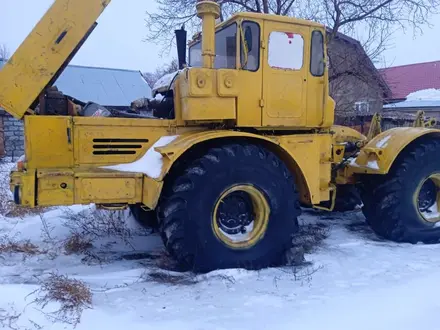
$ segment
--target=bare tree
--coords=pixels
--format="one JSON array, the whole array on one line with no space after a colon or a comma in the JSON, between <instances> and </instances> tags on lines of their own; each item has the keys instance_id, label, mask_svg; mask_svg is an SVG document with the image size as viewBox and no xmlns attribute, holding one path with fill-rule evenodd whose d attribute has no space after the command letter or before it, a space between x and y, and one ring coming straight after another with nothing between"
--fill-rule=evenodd
<instances>
[{"instance_id":1,"label":"bare tree","mask_svg":"<svg viewBox=\"0 0 440 330\"><path fill-rule=\"evenodd\" d=\"M158 80L163 76L169 73L171 73L176 72L179 68L178 61L174 58L170 63L158 68L153 72L147 72L143 73L143 77L147 82L148 84L152 89L157 80Z\"/></svg>"},{"instance_id":2,"label":"bare tree","mask_svg":"<svg viewBox=\"0 0 440 330\"><path fill-rule=\"evenodd\" d=\"M5 44L0 44L0 59L1 59L5 60L9 58L9 51Z\"/></svg>"},{"instance_id":3,"label":"bare tree","mask_svg":"<svg viewBox=\"0 0 440 330\"><path fill-rule=\"evenodd\" d=\"M236 12L243 11L266 13L304 18L320 22L326 25L331 32L328 38L329 42L337 33L341 32L361 41L369 56L374 60L378 60L385 49L389 38L396 29L412 27L414 32L420 32L423 26L429 23L430 16L439 12L440 0L217 0L221 7L221 20L226 19ZM149 31L146 40L163 45L165 50L169 50L173 40L173 30L185 24L189 31L194 33L200 29L200 20L196 17L195 8L197 0L155 0L158 5L156 12L148 12L146 20Z\"/></svg>"}]
</instances>

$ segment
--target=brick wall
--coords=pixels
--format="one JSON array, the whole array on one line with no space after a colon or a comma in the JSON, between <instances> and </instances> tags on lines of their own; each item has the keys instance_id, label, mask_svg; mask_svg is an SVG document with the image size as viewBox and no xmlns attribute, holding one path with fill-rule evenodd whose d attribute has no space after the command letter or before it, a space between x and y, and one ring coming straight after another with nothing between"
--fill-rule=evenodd
<instances>
[{"instance_id":1,"label":"brick wall","mask_svg":"<svg viewBox=\"0 0 440 330\"><path fill-rule=\"evenodd\" d=\"M4 110L0 110L0 114L1 120L3 126L3 130L0 130L0 143L3 146L0 146L0 150L3 149L2 160L5 161L15 161L24 154L24 131L23 122L16 119L8 114Z\"/></svg>"}]
</instances>

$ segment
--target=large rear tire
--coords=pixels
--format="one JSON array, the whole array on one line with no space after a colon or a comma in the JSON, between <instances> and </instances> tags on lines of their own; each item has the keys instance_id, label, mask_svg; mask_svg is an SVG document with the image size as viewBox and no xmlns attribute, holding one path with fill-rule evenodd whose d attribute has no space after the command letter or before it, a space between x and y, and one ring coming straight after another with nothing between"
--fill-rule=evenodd
<instances>
[{"instance_id":1,"label":"large rear tire","mask_svg":"<svg viewBox=\"0 0 440 330\"><path fill-rule=\"evenodd\" d=\"M180 174L171 182L166 182L158 210L159 228L168 250L184 268L199 272L205 272L217 269L242 267L249 269L257 269L265 267L279 265L285 261L285 252L292 247L292 235L298 231L297 217L301 213L292 175L282 161L271 152L261 147L249 144L240 145L234 144L210 149L197 159L187 164Z\"/></svg>"},{"instance_id":2,"label":"large rear tire","mask_svg":"<svg viewBox=\"0 0 440 330\"><path fill-rule=\"evenodd\" d=\"M362 197L364 205L363 212L369 225L381 237L398 242L419 243L438 243L440 239L440 185L440 140L426 139L422 141L413 143L398 157L389 174L385 176L365 177L363 181Z\"/></svg>"}]
</instances>

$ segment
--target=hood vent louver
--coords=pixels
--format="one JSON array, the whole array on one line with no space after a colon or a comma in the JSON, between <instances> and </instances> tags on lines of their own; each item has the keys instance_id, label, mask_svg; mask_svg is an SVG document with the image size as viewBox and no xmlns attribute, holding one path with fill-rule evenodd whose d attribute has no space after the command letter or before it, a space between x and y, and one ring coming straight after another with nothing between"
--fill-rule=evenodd
<instances>
[{"instance_id":1,"label":"hood vent louver","mask_svg":"<svg viewBox=\"0 0 440 330\"><path fill-rule=\"evenodd\" d=\"M145 143L149 143L149 139L138 139L116 138L98 138L93 140L93 155L134 155L143 149Z\"/></svg>"}]
</instances>

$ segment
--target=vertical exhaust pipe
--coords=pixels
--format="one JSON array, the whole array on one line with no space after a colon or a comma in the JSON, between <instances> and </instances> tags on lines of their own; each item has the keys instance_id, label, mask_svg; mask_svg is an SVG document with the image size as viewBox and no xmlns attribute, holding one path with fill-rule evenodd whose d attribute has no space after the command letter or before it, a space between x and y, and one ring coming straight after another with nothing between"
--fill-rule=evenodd
<instances>
[{"instance_id":1,"label":"vertical exhaust pipe","mask_svg":"<svg viewBox=\"0 0 440 330\"><path fill-rule=\"evenodd\" d=\"M182 70L185 66L186 68L186 56L187 36L187 32L185 29L184 24L180 30L175 30L176 41L177 47L178 57L178 61L179 69Z\"/></svg>"},{"instance_id":2,"label":"vertical exhaust pipe","mask_svg":"<svg viewBox=\"0 0 440 330\"><path fill-rule=\"evenodd\" d=\"M198 17L202 19L202 58L203 68L207 68L210 69L214 68L215 52L215 25L216 19L220 18L220 7L217 3L212 0L199 1L196 6L197 12Z\"/></svg>"}]
</instances>

